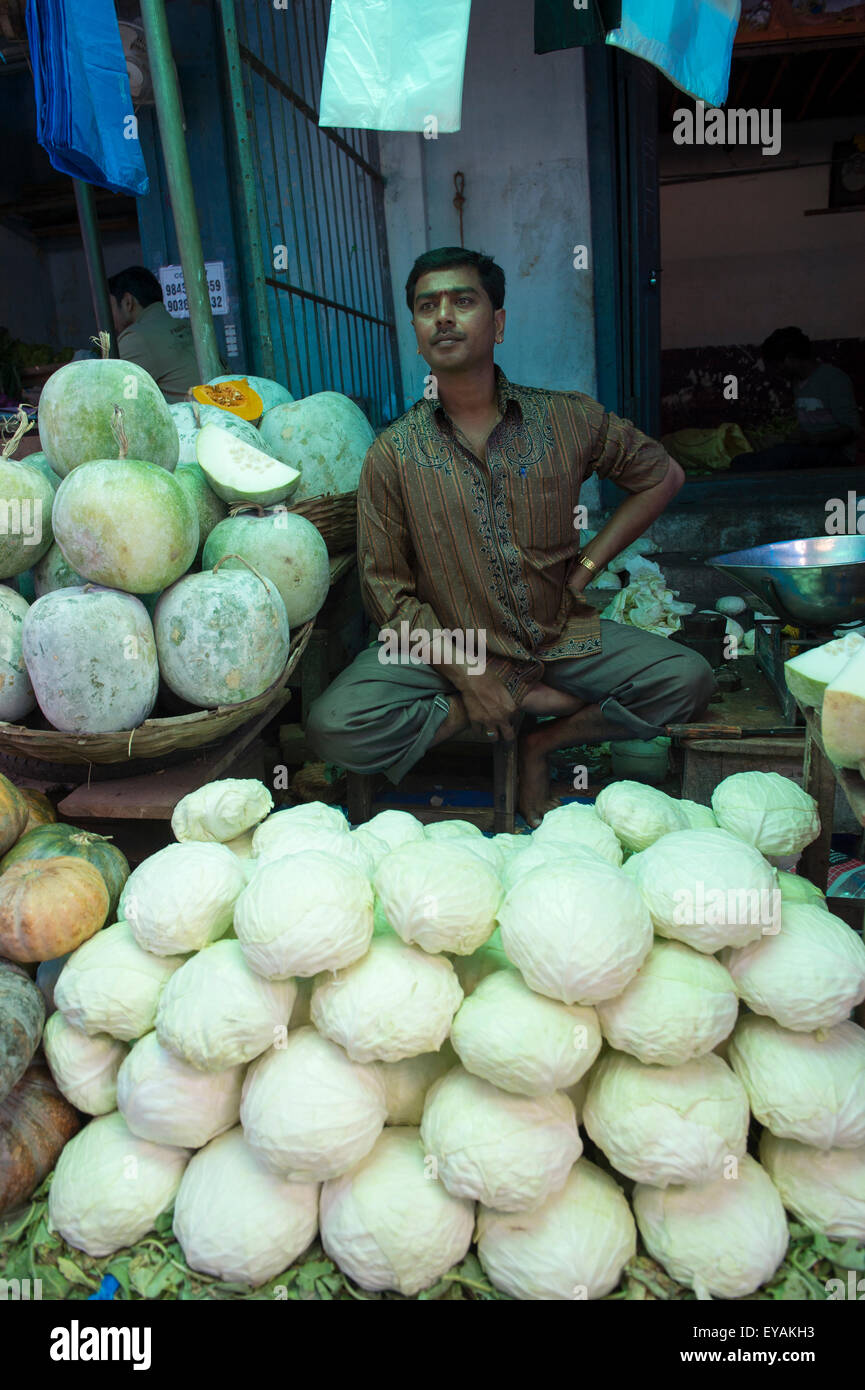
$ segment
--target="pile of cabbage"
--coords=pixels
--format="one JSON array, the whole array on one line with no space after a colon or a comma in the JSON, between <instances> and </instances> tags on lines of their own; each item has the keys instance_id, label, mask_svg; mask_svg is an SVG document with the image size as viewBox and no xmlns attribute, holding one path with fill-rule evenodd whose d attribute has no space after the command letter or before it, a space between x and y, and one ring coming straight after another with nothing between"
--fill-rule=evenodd
<instances>
[{"instance_id":1,"label":"pile of cabbage","mask_svg":"<svg viewBox=\"0 0 865 1390\"><path fill-rule=\"evenodd\" d=\"M615 1289L638 1244L698 1297L744 1297L769 1281L788 1249L787 1213L828 1236L865 1241L865 1032L848 1017L865 995L865 946L810 883L771 862L796 856L820 831L813 799L779 775L744 772L719 783L709 809L625 780L604 788L593 807L576 803L551 811L533 834L486 836L465 821L423 825L404 811L386 810L354 830L339 809L316 802L276 811L262 783L230 779L205 786L176 807L173 842L133 870L119 903L119 919L69 955L56 978L44 1046L57 1086L92 1119L61 1153L50 1189L50 1222L70 1245L100 1257L137 1242L167 1209L190 1269L256 1288L289 1267L318 1236L328 1256L362 1289L413 1295L431 1286L474 1246L493 1286L518 1300L598 1299ZM757 1148L747 1149L752 1116L763 1127Z\"/></svg>"}]
</instances>

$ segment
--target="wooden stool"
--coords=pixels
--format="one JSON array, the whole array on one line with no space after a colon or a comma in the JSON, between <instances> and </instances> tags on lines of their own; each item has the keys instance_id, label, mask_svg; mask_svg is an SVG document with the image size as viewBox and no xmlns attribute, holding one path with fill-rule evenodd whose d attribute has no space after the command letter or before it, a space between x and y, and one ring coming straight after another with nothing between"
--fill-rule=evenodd
<instances>
[{"instance_id":1,"label":"wooden stool","mask_svg":"<svg viewBox=\"0 0 865 1390\"><path fill-rule=\"evenodd\" d=\"M485 736L469 729L445 741L472 745L492 753L493 767L493 828L495 833L514 833L517 798L517 737L508 743L498 738L492 746ZM349 821L355 826L371 819L376 774L361 774L348 771L346 775L347 783L347 804ZM520 712L513 726L517 735L523 716Z\"/></svg>"}]
</instances>

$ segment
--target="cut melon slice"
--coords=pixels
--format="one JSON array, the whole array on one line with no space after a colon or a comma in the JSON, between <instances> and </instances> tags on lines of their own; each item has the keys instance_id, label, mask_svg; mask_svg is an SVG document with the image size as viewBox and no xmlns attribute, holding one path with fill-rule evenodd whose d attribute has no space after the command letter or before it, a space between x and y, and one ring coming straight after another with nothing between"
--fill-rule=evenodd
<instances>
[{"instance_id":1,"label":"cut melon slice","mask_svg":"<svg viewBox=\"0 0 865 1390\"><path fill-rule=\"evenodd\" d=\"M827 687L844 669L854 655L865 646L865 640L858 632L852 631L821 646L810 649L787 661L784 670L787 687L796 699L805 706L821 709Z\"/></svg>"},{"instance_id":2,"label":"cut melon slice","mask_svg":"<svg viewBox=\"0 0 865 1390\"><path fill-rule=\"evenodd\" d=\"M865 644L861 644L842 671L827 685L822 708L821 731L826 754L835 765L847 768L858 768L865 758Z\"/></svg>"},{"instance_id":3,"label":"cut melon slice","mask_svg":"<svg viewBox=\"0 0 865 1390\"><path fill-rule=\"evenodd\" d=\"M301 475L297 469L287 465L213 424L206 424L200 431L197 444L198 462L214 492L226 503L245 502L270 505L286 500L298 486Z\"/></svg>"}]
</instances>

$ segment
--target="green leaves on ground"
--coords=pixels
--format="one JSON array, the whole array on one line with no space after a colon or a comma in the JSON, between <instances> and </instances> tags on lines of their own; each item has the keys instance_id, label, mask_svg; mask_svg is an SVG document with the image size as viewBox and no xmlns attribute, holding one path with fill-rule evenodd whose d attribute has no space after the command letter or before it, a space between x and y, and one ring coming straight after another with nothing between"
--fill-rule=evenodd
<instances>
[{"instance_id":1,"label":"green leaves on ground","mask_svg":"<svg viewBox=\"0 0 865 1390\"><path fill-rule=\"evenodd\" d=\"M151 1232L131 1248L97 1259L69 1247L49 1227L47 1202L51 1178L47 1178L28 1207L0 1221L0 1277L42 1281L42 1299L85 1300L100 1287L104 1275L112 1275L120 1286L114 1297L131 1300L200 1301L249 1299L255 1301L401 1300L400 1294L362 1291L340 1272L316 1241L292 1267L254 1291L241 1284L216 1280L190 1270L172 1230L172 1212L162 1213ZM865 1246L853 1240L834 1241L791 1222L791 1239L786 1258L770 1282L745 1301L788 1300L826 1300L826 1281L846 1275L846 1270L865 1271ZM694 1299L693 1292L676 1283L658 1264L642 1253L629 1263L611 1300L666 1301ZM415 1298L419 1301L510 1301L490 1284L475 1254L470 1252L464 1261Z\"/></svg>"}]
</instances>

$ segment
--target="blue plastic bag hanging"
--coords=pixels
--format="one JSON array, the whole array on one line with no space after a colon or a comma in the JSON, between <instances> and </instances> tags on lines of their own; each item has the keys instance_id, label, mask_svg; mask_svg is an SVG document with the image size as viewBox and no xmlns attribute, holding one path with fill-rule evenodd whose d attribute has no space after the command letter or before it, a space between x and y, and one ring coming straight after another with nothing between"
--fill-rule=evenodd
<instances>
[{"instance_id":1,"label":"blue plastic bag hanging","mask_svg":"<svg viewBox=\"0 0 865 1390\"><path fill-rule=\"evenodd\" d=\"M55 169L112 191L138 196L147 192L148 178L138 137L127 70L113 0L28 0L26 19L34 81L37 116L37 137Z\"/></svg>"},{"instance_id":2,"label":"blue plastic bag hanging","mask_svg":"<svg viewBox=\"0 0 865 1390\"><path fill-rule=\"evenodd\" d=\"M471 0L332 0L320 102L319 125L327 127L425 132L428 138L460 130L462 90Z\"/></svg>"},{"instance_id":3,"label":"blue plastic bag hanging","mask_svg":"<svg viewBox=\"0 0 865 1390\"><path fill-rule=\"evenodd\" d=\"M740 0L622 0L621 26L607 34L606 42L644 59L661 69L677 87L712 106L719 106L726 100L732 51L741 9Z\"/></svg>"}]
</instances>

